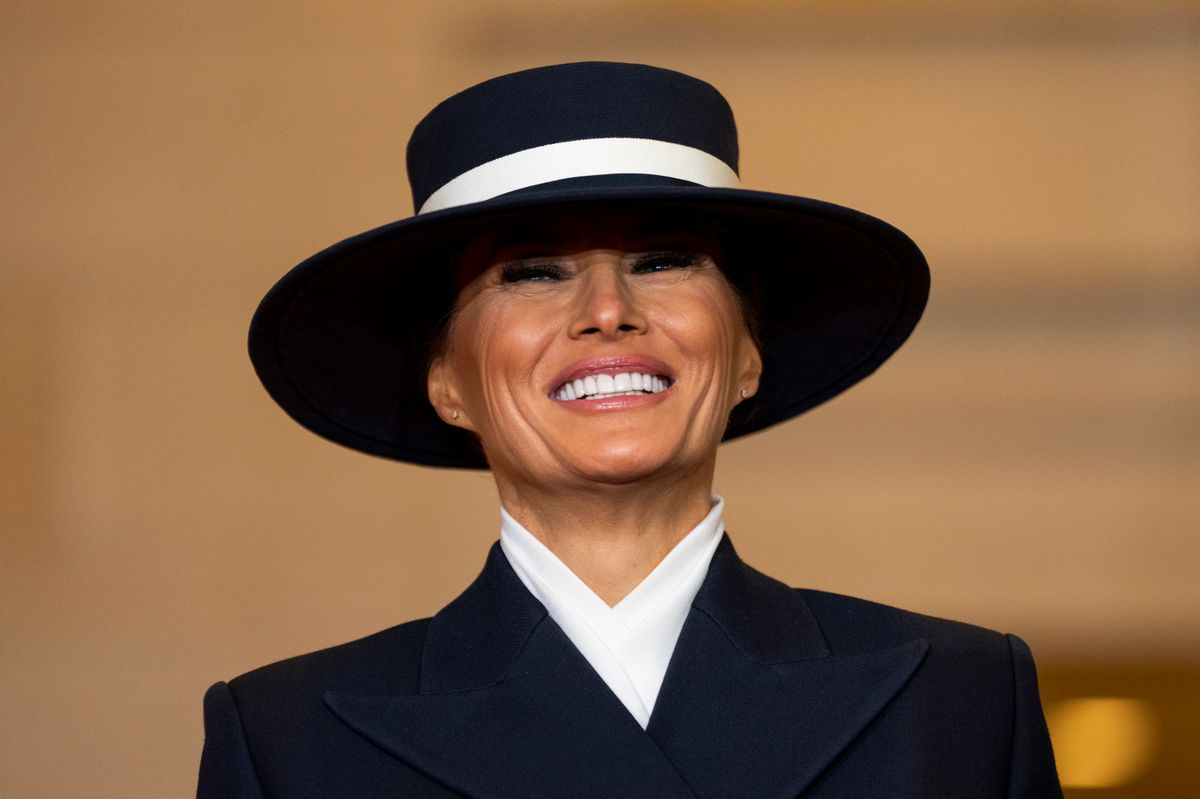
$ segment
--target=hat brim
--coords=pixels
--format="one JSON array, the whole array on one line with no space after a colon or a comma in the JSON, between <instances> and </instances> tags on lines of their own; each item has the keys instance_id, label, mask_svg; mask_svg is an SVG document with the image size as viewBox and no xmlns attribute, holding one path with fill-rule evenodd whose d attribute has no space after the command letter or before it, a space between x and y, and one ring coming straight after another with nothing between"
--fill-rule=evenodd
<instances>
[{"instance_id":1,"label":"hat brim","mask_svg":"<svg viewBox=\"0 0 1200 799\"><path fill-rule=\"evenodd\" d=\"M883 221L845 207L806 198L740 189L714 189L687 185L527 191L400 220L341 241L295 266L264 297L253 318L249 339L250 358L266 390L293 419L322 437L370 454L434 467L488 468L475 437L440 420L427 400L424 371L429 337L452 307L454 296L450 259L470 236L550 209L639 208L695 214L717 221L723 233L723 258L736 261L737 271L753 279L765 371L757 394L734 408L724 439L743 436L797 415L829 399L875 371L908 337L925 307L929 288L929 270L919 248L902 232Z\"/></svg>"}]
</instances>

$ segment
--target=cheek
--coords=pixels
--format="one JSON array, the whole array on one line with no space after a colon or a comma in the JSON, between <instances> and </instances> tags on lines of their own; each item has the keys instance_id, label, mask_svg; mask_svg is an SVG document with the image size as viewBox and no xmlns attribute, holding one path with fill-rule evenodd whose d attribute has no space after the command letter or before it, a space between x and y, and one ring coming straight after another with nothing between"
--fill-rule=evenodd
<instances>
[{"instance_id":1,"label":"cheek","mask_svg":"<svg viewBox=\"0 0 1200 799\"><path fill-rule=\"evenodd\" d=\"M458 312L452 329L448 337L447 360L463 404L475 415L477 401L482 396L486 365L491 357L486 345L492 339L489 335L490 324L488 319L477 310L469 307Z\"/></svg>"},{"instance_id":2,"label":"cheek","mask_svg":"<svg viewBox=\"0 0 1200 799\"><path fill-rule=\"evenodd\" d=\"M716 291L702 294L685 321L696 356L710 361L709 366L717 376L731 375L738 367L742 340L748 337L736 300L729 292Z\"/></svg>"},{"instance_id":3,"label":"cheek","mask_svg":"<svg viewBox=\"0 0 1200 799\"><path fill-rule=\"evenodd\" d=\"M510 303L496 303L462 313L452 339L455 369L461 383L466 389L465 401L494 404L507 387L528 381L537 364L543 345L543 336L535 321Z\"/></svg>"}]
</instances>

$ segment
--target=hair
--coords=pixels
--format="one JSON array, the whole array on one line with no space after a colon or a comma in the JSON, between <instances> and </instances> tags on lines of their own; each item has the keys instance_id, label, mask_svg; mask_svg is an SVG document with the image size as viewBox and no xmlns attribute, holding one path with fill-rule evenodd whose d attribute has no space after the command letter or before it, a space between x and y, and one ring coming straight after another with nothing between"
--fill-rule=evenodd
<instances>
[{"instance_id":1,"label":"hair","mask_svg":"<svg viewBox=\"0 0 1200 799\"><path fill-rule=\"evenodd\" d=\"M422 345L423 350L422 357L423 366L422 373L423 378L427 379L434 362L445 355L448 349L450 336L457 313L457 306L452 306L450 310L435 322L431 328L428 336Z\"/></svg>"},{"instance_id":2,"label":"hair","mask_svg":"<svg viewBox=\"0 0 1200 799\"><path fill-rule=\"evenodd\" d=\"M724 226L712 221L705 221L704 224L712 230L718 243L719 250L715 257L718 266L732 289L738 304L743 322L755 346L761 353L762 349L761 287L753 271L744 263L728 256L729 248L725 245L732 238Z\"/></svg>"}]
</instances>

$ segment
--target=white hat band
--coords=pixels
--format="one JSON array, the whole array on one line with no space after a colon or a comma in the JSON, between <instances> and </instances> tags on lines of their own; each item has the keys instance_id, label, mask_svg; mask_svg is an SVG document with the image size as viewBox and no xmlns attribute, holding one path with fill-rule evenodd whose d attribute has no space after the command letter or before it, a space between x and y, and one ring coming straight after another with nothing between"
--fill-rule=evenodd
<instances>
[{"instance_id":1,"label":"white hat band","mask_svg":"<svg viewBox=\"0 0 1200 799\"><path fill-rule=\"evenodd\" d=\"M741 184L736 172L725 162L705 151L677 143L650 139L613 137L586 139L553 143L515 152L477 166L457 176L432 193L416 213L421 214L490 199L503 194L555 181L579 177L619 174L644 174L673 178L712 188L739 188Z\"/></svg>"}]
</instances>

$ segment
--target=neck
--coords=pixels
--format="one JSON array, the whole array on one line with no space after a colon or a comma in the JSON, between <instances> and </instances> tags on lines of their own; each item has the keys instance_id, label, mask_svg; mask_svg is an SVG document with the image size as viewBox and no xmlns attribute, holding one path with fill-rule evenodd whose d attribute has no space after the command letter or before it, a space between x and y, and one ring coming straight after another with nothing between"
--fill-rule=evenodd
<instances>
[{"instance_id":1,"label":"neck","mask_svg":"<svg viewBox=\"0 0 1200 799\"><path fill-rule=\"evenodd\" d=\"M496 481L501 501L509 514L536 537L609 606L614 606L644 579L687 533L693 529L711 510L712 467L693 475L619 485L592 485L573 488L511 485Z\"/></svg>"}]
</instances>

